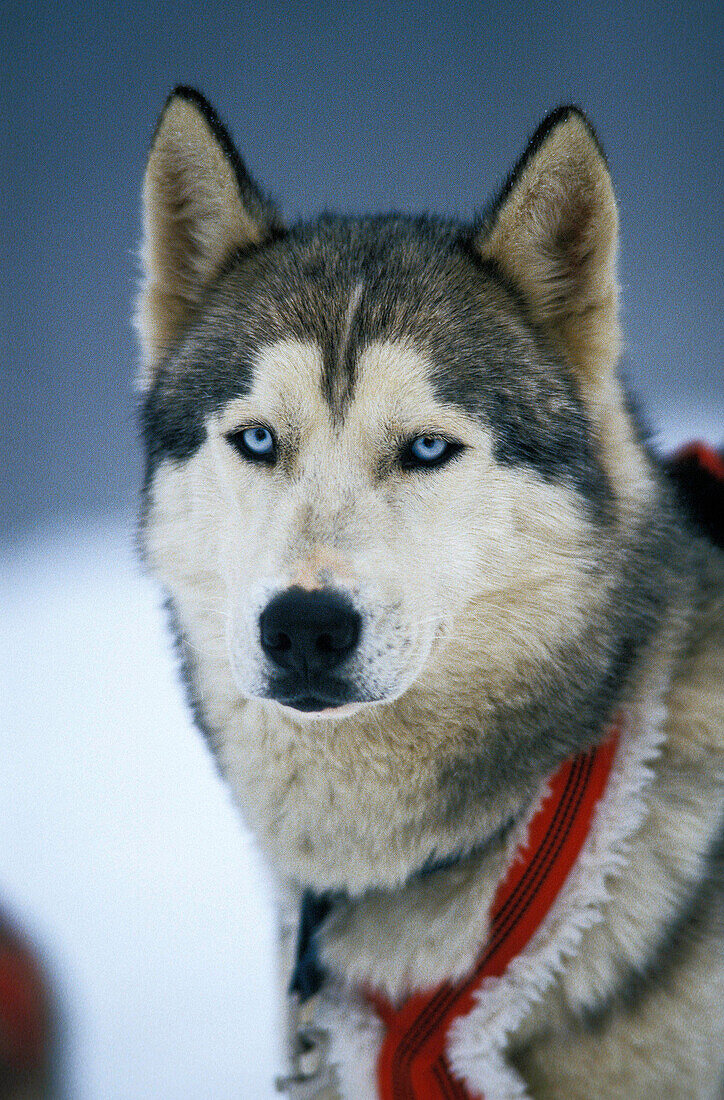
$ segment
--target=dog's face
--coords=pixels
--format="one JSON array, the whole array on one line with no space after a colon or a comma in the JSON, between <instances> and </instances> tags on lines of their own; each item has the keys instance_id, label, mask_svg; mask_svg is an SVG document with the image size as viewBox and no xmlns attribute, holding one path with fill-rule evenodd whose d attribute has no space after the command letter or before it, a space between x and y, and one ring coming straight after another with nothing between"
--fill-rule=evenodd
<instances>
[{"instance_id":1,"label":"dog's face","mask_svg":"<svg viewBox=\"0 0 724 1100\"><path fill-rule=\"evenodd\" d=\"M464 707L519 691L588 629L605 588L603 561L611 533L647 477L614 377L618 343L615 276L616 212L606 165L588 125L576 110L561 110L544 123L486 218L474 226L404 218L330 218L285 230L252 183L212 111L196 94L182 89L168 102L154 139L146 180L146 278L138 315L146 362L144 426L149 455L143 530L145 555L169 591L201 681L206 715L217 730L229 710L250 700L293 722L339 722L426 694ZM438 731L404 746L408 756L444 761L460 750L442 719ZM393 721L381 755L391 773L400 759L399 726Z\"/></svg>"},{"instance_id":2,"label":"dog's face","mask_svg":"<svg viewBox=\"0 0 724 1100\"><path fill-rule=\"evenodd\" d=\"M367 340L352 349L350 335L343 328L338 341L328 340L311 323L303 336L290 334L266 341L252 351L249 391L228 401L205 422L206 440L195 461L204 468L206 510L195 519L214 540L221 601L225 600L230 667L243 696L276 701L302 715L339 717L360 707L396 699L417 679L444 627L470 597L464 579L477 570L475 542L469 530L479 509L469 473L482 467L486 441L472 420L436 399L424 355L401 341ZM350 375L344 401L325 397L325 342L327 355L348 356ZM350 287L345 322L350 330L362 305L362 281ZM323 311L332 313L344 291L322 305L324 291L310 286ZM283 298L273 308L283 314Z\"/></svg>"},{"instance_id":3,"label":"dog's face","mask_svg":"<svg viewBox=\"0 0 724 1100\"><path fill-rule=\"evenodd\" d=\"M187 429L200 441L191 453L162 461L153 480L154 519L161 544L153 556L174 588L178 569L196 572L204 561L206 598L226 625L230 666L242 696L275 701L298 712L333 716L398 697L421 675L437 643L475 629L486 593L495 602L535 585L569 607L586 578L588 514L599 516L609 503L607 482L591 453L581 402L530 326L521 321L510 295L453 241L449 230L429 230L421 243L403 225L390 234L379 260L349 245L347 226L334 225L269 246L262 257L244 257L225 274L208 299L205 310L160 372L153 405L156 422L184 402ZM527 446L543 468L526 472L508 451ZM168 541L180 493L184 500L183 526L170 556ZM329 257L320 273L319 254Z\"/></svg>"}]
</instances>

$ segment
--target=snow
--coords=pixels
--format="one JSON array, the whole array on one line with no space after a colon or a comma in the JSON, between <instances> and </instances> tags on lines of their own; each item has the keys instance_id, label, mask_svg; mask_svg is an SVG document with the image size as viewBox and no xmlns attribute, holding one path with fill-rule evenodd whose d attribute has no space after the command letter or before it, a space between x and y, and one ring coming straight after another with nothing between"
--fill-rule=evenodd
<instances>
[{"instance_id":1,"label":"snow","mask_svg":"<svg viewBox=\"0 0 724 1100\"><path fill-rule=\"evenodd\" d=\"M0 654L0 905L23 927L41 953L57 1001L59 1072L64 1095L73 1100L258 1100L274 1095L273 923L268 889L258 857L200 736L191 726L178 683L156 588L141 572L133 551L133 522L122 519L93 524L89 520L40 532L20 545L4 547L0 594L4 620Z\"/></svg>"}]
</instances>

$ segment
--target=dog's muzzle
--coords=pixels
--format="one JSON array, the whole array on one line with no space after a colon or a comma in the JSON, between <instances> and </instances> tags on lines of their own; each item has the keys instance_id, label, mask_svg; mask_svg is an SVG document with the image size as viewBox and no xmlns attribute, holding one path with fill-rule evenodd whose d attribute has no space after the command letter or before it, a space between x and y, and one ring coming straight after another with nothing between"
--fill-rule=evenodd
<instances>
[{"instance_id":1,"label":"dog's muzzle","mask_svg":"<svg viewBox=\"0 0 724 1100\"><path fill-rule=\"evenodd\" d=\"M259 621L261 647L276 671L270 679L270 696L280 703L301 711L317 711L354 701L351 685L335 673L356 650L361 633L361 617L347 597L332 588L309 590L294 586L275 596L261 613Z\"/></svg>"}]
</instances>

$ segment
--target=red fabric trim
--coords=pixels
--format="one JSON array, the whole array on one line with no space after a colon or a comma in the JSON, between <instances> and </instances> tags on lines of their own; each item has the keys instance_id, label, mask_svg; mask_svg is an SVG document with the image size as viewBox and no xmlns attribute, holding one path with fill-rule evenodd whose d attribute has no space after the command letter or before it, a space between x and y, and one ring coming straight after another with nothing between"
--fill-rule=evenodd
<instances>
[{"instance_id":1,"label":"red fabric trim","mask_svg":"<svg viewBox=\"0 0 724 1100\"><path fill-rule=\"evenodd\" d=\"M688 459L693 459L703 469L717 479L724 481L724 460L718 451L709 444L699 441L694 441L680 448L674 456L674 460L678 462Z\"/></svg>"},{"instance_id":2,"label":"red fabric trim","mask_svg":"<svg viewBox=\"0 0 724 1100\"><path fill-rule=\"evenodd\" d=\"M546 916L572 868L589 833L595 808L606 787L620 735L619 721L603 744L563 764L552 778L548 790L530 824L525 844L520 847L492 902L489 940L472 973L457 986L445 983L431 991L413 994L398 1008L376 993L368 997L386 1026L386 1034L378 1060L377 1075L380 1100L476 1100L450 1070L445 1049L452 1021L469 1013L474 1006L476 994L485 978L502 975L510 961L523 950Z\"/></svg>"}]
</instances>

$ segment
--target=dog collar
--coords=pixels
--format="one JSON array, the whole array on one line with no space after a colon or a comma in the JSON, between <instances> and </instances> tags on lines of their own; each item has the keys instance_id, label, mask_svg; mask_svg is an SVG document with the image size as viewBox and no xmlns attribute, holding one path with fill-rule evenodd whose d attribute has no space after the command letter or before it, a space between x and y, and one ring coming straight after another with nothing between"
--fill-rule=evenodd
<instances>
[{"instance_id":1,"label":"dog collar","mask_svg":"<svg viewBox=\"0 0 724 1100\"><path fill-rule=\"evenodd\" d=\"M555 773L529 825L528 831L495 895L491 909L490 931L488 940L472 972L457 984L444 983L432 990L414 994L397 1007L375 992L367 996L384 1024L385 1033L378 1061L377 1075L380 1100L475 1100L464 1084L452 1074L446 1054L447 1037L455 1020L470 1013L476 1002L476 994L486 978L502 976L511 960L523 950L544 920L564 884L588 836L597 804L606 788L620 735L621 724L618 718L604 743L563 764Z\"/></svg>"}]
</instances>

